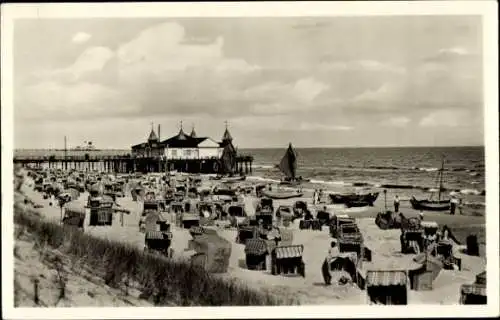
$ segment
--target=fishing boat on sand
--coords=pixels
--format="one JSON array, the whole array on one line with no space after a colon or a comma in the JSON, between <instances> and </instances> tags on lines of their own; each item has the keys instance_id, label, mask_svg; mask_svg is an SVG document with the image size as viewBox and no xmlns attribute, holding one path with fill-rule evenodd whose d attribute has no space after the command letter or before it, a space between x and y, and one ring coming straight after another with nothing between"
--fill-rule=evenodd
<instances>
[{"instance_id":1,"label":"fishing boat on sand","mask_svg":"<svg viewBox=\"0 0 500 320\"><path fill-rule=\"evenodd\" d=\"M445 211L450 210L451 203L449 199L442 199L441 194L444 189L443 186L444 159L444 158L443 157L441 167L438 171L437 176L438 186L437 191L438 195L436 200L433 199L434 193L433 191L428 199L417 200L414 195L410 200L411 206L412 204L413 209L417 210L436 211Z\"/></svg>"},{"instance_id":2,"label":"fishing boat on sand","mask_svg":"<svg viewBox=\"0 0 500 320\"><path fill-rule=\"evenodd\" d=\"M328 194L333 204L344 204L349 207L369 206L373 206L373 204L376 200L378 198L379 192L371 192L362 194L360 193L356 193L342 194L334 193Z\"/></svg>"},{"instance_id":3,"label":"fishing boat on sand","mask_svg":"<svg viewBox=\"0 0 500 320\"><path fill-rule=\"evenodd\" d=\"M273 199L289 199L303 196L303 193L298 191L290 190L285 190L280 189L276 190L262 190L261 193L264 197L267 197Z\"/></svg>"},{"instance_id":4,"label":"fishing boat on sand","mask_svg":"<svg viewBox=\"0 0 500 320\"><path fill-rule=\"evenodd\" d=\"M293 185L297 185L300 183L298 179L296 179L297 155L291 143L290 143L286 152L285 153L278 166L280 170L285 176L285 180L279 184ZM265 189L261 191L261 195L274 199L288 199L298 197L302 197L303 193L298 190L285 190L278 187L276 190L269 189Z\"/></svg>"}]
</instances>

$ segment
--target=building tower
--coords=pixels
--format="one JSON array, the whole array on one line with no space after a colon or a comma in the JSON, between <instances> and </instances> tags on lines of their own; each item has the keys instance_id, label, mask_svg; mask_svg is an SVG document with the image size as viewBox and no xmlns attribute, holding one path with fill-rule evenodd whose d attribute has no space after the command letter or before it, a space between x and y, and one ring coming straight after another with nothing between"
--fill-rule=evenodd
<instances>
[{"instance_id":1,"label":"building tower","mask_svg":"<svg viewBox=\"0 0 500 320\"><path fill-rule=\"evenodd\" d=\"M231 134L230 135L228 128L228 124L226 120L225 123L225 131L223 135L222 140L221 146L224 147L229 144L232 144L232 139L233 141Z\"/></svg>"},{"instance_id":2,"label":"building tower","mask_svg":"<svg viewBox=\"0 0 500 320\"><path fill-rule=\"evenodd\" d=\"M158 142L159 138L158 137L154 131L153 123L151 124L152 128L151 126L151 131L148 138L148 142L151 144L157 142Z\"/></svg>"},{"instance_id":3,"label":"building tower","mask_svg":"<svg viewBox=\"0 0 500 320\"><path fill-rule=\"evenodd\" d=\"M180 125L180 130L177 136L177 139L180 140L187 140L186 134L184 133L183 128L183 124L181 120Z\"/></svg>"}]
</instances>

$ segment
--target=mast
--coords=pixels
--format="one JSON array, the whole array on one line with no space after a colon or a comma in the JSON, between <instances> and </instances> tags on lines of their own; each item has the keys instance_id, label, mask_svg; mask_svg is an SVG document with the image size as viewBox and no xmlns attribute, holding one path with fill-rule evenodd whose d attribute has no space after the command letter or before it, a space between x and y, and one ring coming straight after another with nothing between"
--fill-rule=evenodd
<instances>
[{"instance_id":1,"label":"mast","mask_svg":"<svg viewBox=\"0 0 500 320\"><path fill-rule=\"evenodd\" d=\"M444 164L444 155L442 158L442 163L441 168L439 174L439 178L438 201L441 201L441 196L442 182L443 178Z\"/></svg>"},{"instance_id":2,"label":"mast","mask_svg":"<svg viewBox=\"0 0 500 320\"><path fill-rule=\"evenodd\" d=\"M387 190L385 189L383 190L384 194L384 205L385 209L384 213L385 212L389 211L387 209Z\"/></svg>"},{"instance_id":3,"label":"mast","mask_svg":"<svg viewBox=\"0 0 500 320\"><path fill-rule=\"evenodd\" d=\"M67 169L67 138L68 137L64 136L64 169Z\"/></svg>"}]
</instances>

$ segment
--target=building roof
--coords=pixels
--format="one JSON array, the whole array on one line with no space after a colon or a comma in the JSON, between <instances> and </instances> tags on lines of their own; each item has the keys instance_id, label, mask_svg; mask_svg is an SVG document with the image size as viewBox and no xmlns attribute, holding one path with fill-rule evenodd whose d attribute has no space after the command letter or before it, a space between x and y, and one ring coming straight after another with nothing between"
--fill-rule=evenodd
<instances>
[{"instance_id":1,"label":"building roof","mask_svg":"<svg viewBox=\"0 0 500 320\"><path fill-rule=\"evenodd\" d=\"M133 149L140 148L144 148L149 145L147 144L149 143L144 142L142 143L140 143L132 146Z\"/></svg>"},{"instance_id":2,"label":"building roof","mask_svg":"<svg viewBox=\"0 0 500 320\"><path fill-rule=\"evenodd\" d=\"M157 135L156 134L152 128L148 138L148 141L157 141L158 139Z\"/></svg>"},{"instance_id":3,"label":"building roof","mask_svg":"<svg viewBox=\"0 0 500 320\"><path fill-rule=\"evenodd\" d=\"M199 144L207 140L208 139L214 141L207 137L198 137L193 127L192 131L190 135L185 134L181 125L181 127L177 135L174 136L160 142L156 134L152 128L147 141L147 142L140 143L132 146L132 149L142 149L151 146L154 148L158 147L181 148L195 148L199 146ZM224 147L232 138L227 130L224 136L226 140L225 142L214 142L218 144L219 147ZM156 146L153 144L158 143Z\"/></svg>"},{"instance_id":4,"label":"building roof","mask_svg":"<svg viewBox=\"0 0 500 320\"><path fill-rule=\"evenodd\" d=\"M205 137L196 137L194 138L190 136L188 136L184 134L179 133L179 134L175 136L161 142L162 145L172 148L193 148L197 147L200 143L209 138Z\"/></svg>"}]
</instances>

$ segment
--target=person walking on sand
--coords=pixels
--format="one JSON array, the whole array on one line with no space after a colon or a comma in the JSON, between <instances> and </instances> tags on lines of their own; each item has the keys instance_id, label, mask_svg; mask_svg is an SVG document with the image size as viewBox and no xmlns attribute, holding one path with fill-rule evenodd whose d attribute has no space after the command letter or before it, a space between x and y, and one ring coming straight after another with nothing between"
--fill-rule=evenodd
<instances>
[{"instance_id":1,"label":"person walking on sand","mask_svg":"<svg viewBox=\"0 0 500 320\"><path fill-rule=\"evenodd\" d=\"M399 212L399 208L400 202L398 195L396 195L394 201L394 209L395 213L398 213Z\"/></svg>"}]
</instances>

